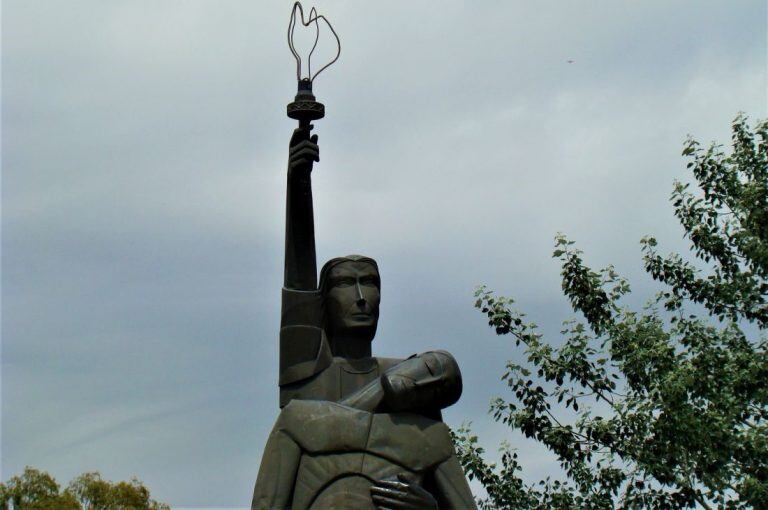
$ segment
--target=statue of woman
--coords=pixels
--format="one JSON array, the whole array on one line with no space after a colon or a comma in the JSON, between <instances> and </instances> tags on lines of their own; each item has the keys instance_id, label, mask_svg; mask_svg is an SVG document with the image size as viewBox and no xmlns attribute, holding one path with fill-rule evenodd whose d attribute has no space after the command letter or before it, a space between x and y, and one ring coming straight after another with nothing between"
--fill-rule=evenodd
<instances>
[{"instance_id":1,"label":"statue of woman","mask_svg":"<svg viewBox=\"0 0 768 510\"><path fill-rule=\"evenodd\" d=\"M317 279L311 176L314 163L320 160L316 134L310 136L312 125L296 129L290 141L286 217L285 265L280 336L280 415L266 446L254 494L252 509L275 510L390 508L400 510L475 509L474 501L451 444L449 431L441 419L440 410L456 402L461 394L461 375L453 356L441 350L413 356L405 360L373 357L371 346L378 324L381 282L377 263L369 257L354 255L332 259L323 266L318 286Z\"/></svg>"}]
</instances>

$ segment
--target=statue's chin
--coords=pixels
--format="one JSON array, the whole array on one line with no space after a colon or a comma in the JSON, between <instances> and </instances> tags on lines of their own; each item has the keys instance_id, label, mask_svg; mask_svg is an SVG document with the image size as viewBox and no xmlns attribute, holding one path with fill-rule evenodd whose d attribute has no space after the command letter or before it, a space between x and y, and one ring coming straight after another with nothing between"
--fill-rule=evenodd
<instances>
[{"instance_id":1,"label":"statue's chin","mask_svg":"<svg viewBox=\"0 0 768 510\"><path fill-rule=\"evenodd\" d=\"M370 356L371 344L376 332L376 324L372 325L358 325L354 327L347 327L333 332L330 340L332 352L336 356L355 358L361 357Z\"/></svg>"},{"instance_id":2,"label":"statue's chin","mask_svg":"<svg viewBox=\"0 0 768 510\"><path fill-rule=\"evenodd\" d=\"M357 341L365 341L370 342L375 334L377 327L377 322L347 322L341 327L333 331L333 337L348 339L354 342Z\"/></svg>"}]
</instances>

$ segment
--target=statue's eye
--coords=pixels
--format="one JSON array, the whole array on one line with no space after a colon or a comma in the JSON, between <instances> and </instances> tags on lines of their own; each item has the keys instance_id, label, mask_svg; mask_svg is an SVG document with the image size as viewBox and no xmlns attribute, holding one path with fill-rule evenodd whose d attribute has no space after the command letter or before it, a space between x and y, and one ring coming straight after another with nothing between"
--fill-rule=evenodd
<instances>
[{"instance_id":1,"label":"statue's eye","mask_svg":"<svg viewBox=\"0 0 768 510\"><path fill-rule=\"evenodd\" d=\"M351 286L355 284L355 279L353 278L348 277L346 278L339 278L334 281L334 286L339 287L347 287Z\"/></svg>"},{"instance_id":2,"label":"statue's eye","mask_svg":"<svg viewBox=\"0 0 768 510\"><path fill-rule=\"evenodd\" d=\"M365 277L360 280L361 285L372 286L377 286L378 284L377 280L375 277L371 276L372 277Z\"/></svg>"},{"instance_id":3,"label":"statue's eye","mask_svg":"<svg viewBox=\"0 0 768 510\"><path fill-rule=\"evenodd\" d=\"M432 356L425 356L424 360L427 367L429 371L432 375L437 375L442 374L443 371L440 362Z\"/></svg>"}]
</instances>

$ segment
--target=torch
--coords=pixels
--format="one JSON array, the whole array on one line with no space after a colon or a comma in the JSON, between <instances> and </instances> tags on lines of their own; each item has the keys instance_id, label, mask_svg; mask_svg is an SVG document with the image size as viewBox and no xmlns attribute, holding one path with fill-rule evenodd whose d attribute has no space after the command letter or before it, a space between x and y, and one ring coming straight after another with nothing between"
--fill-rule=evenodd
<instances>
[{"instance_id":1,"label":"torch","mask_svg":"<svg viewBox=\"0 0 768 510\"><path fill-rule=\"evenodd\" d=\"M340 41L333 27L324 15L319 15L314 7L310 11L308 19L304 20L304 13L301 3L297 1L293 7L288 29L288 45L296 61L296 73L298 88L294 101L287 105L287 117L299 120L299 127L307 127L311 121L323 118L325 114L325 108L323 104L317 101L312 91L313 81L321 72L338 60L340 53ZM320 34L320 23L321 19L325 24L335 39L337 48L335 57L312 74L312 56L317 46ZM304 27L314 23L315 31L314 43L307 57L307 75L302 78L302 59L298 52L294 43L294 36L296 25L300 22Z\"/></svg>"}]
</instances>

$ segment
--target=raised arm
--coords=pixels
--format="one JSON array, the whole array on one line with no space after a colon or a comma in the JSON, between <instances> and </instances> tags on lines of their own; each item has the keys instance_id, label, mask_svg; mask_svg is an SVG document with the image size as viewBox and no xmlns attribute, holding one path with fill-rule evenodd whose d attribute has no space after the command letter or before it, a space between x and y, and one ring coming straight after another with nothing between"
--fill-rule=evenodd
<instances>
[{"instance_id":1,"label":"raised arm","mask_svg":"<svg viewBox=\"0 0 768 510\"><path fill-rule=\"evenodd\" d=\"M320 294L317 290L317 275L311 182L311 173L314 162L319 161L319 152L316 135L310 136L312 124L301 125L291 136L288 169L284 286L282 293L280 343L280 407L284 406L293 398L303 397L302 382L328 367L333 359L322 328L322 306Z\"/></svg>"},{"instance_id":2,"label":"raised arm","mask_svg":"<svg viewBox=\"0 0 768 510\"><path fill-rule=\"evenodd\" d=\"M317 144L317 135L310 136L311 124L301 126L294 131L290 141L287 183L284 287L288 289L301 290L315 290L317 285L317 272L311 180L311 174L314 162L319 161L319 148Z\"/></svg>"}]
</instances>

